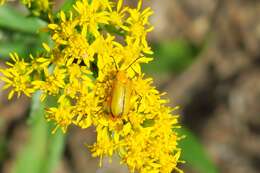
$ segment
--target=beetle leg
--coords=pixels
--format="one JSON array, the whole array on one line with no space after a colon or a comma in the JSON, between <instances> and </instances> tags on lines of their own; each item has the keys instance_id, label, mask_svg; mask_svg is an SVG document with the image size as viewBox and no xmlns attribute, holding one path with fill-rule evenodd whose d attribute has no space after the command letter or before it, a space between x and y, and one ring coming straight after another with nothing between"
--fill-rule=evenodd
<instances>
[{"instance_id":1,"label":"beetle leg","mask_svg":"<svg viewBox=\"0 0 260 173\"><path fill-rule=\"evenodd\" d=\"M137 93L139 97L138 101L139 99L139 102L137 106L137 113L139 110L139 108L141 104L142 99L143 99L141 95Z\"/></svg>"},{"instance_id":2,"label":"beetle leg","mask_svg":"<svg viewBox=\"0 0 260 173\"><path fill-rule=\"evenodd\" d=\"M102 106L100 109L96 111L96 113L100 113L102 109Z\"/></svg>"}]
</instances>

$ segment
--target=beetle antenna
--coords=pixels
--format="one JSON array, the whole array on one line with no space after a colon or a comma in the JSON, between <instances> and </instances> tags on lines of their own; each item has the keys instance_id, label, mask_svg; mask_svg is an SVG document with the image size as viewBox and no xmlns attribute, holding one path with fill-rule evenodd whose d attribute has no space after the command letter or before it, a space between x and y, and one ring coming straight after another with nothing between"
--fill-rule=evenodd
<instances>
[{"instance_id":1,"label":"beetle antenna","mask_svg":"<svg viewBox=\"0 0 260 173\"><path fill-rule=\"evenodd\" d=\"M132 66L135 62L141 58L143 57L139 57L137 58L131 63L130 64L125 70L126 70Z\"/></svg>"},{"instance_id":2,"label":"beetle antenna","mask_svg":"<svg viewBox=\"0 0 260 173\"><path fill-rule=\"evenodd\" d=\"M132 67L129 67L136 73L139 77L139 75L136 70Z\"/></svg>"},{"instance_id":3,"label":"beetle antenna","mask_svg":"<svg viewBox=\"0 0 260 173\"><path fill-rule=\"evenodd\" d=\"M115 65L116 70L119 71L119 67L118 67L114 58L113 56L112 58Z\"/></svg>"}]
</instances>

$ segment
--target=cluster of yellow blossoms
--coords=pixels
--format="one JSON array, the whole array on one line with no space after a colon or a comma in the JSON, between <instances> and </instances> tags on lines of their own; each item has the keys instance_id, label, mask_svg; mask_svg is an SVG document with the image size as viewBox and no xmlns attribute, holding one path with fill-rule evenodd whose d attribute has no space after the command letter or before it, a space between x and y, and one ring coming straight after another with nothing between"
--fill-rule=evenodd
<instances>
[{"instance_id":1,"label":"cluster of yellow blossoms","mask_svg":"<svg viewBox=\"0 0 260 173\"><path fill-rule=\"evenodd\" d=\"M31 56L28 62L22 59L16 54L10 54L14 63L7 62L10 68L0 70L4 74L1 78L6 84L4 88L12 88L8 98L13 98L14 93L30 95L37 91L41 90L41 101L45 100L47 96L58 96L58 106L48 108L46 118L55 122L65 133L70 125L75 125L81 128L87 128L94 125L97 133L96 143L88 147L94 156L102 158L106 156L110 157L114 154L119 154L121 162L128 165L130 172L151 173L170 173L174 170L182 172L177 166L181 151L178 146L179 135L174 131L178 127L178 116L170 114L174 109L165 105L168 101L161 98L161 94L153 87L151 78L144 78L140 64L151 61L152 52L146 40L147 34L153 29L148 20L149 16L154 12L149 8L142 9L142 0L139 0L136 8L123 5L123 0L119 0L115 3L109 0L77 0L72 10L66 13L61 11L58 18L48 25L53 42L53 46L43 45L46 51L39 57ZM127 87L131 88L130 100L128 105L112 105L117 106L129 107L128 111L119 116L113 116L111 112L111 96L115 80L125 80L116 77L119 72L124 74L129 82ZM121 95L117 97L126 97Z\"/></svg>"},{"instance_id":2,"label":"cluster of yellow blossoms","mask_svg":"<svg viewBox=\"0 0 260 173\"><path fill-rule=\"evenodd\" d=\"M22 4L24 4L26 6L30 9L31 9L33 15L38 16L42 15L40 14L48 13L50 12L53 2L53 0L20 0ZM7 0L0 0L0 5L3 5L6 1Z\"/></svg>"}]
</instances>

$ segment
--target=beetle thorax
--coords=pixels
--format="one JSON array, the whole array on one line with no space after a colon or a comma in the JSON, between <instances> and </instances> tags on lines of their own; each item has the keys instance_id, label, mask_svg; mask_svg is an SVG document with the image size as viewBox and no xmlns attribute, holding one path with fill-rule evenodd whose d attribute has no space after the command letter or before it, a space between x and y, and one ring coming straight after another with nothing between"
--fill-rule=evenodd
<instances>
[{"instance_id":1,"label":"beetle thorax","mask_svg":"<svg viewBox=\"0 0 260 173\"><path fill-rule=\"evenodd\" d=\"M116 79L121 82L123 83L127 83L128 81L127 73L123 71L118 71L117 76L116 74Z\"/></svg>"}]
</instances>

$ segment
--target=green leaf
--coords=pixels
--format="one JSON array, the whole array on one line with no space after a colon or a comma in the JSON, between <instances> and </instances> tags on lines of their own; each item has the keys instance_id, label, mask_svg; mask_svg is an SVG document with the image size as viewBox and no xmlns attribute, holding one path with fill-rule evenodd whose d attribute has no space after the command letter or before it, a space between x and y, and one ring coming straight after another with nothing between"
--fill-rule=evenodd
<instances>
[{"instance_id":1,"label":"green leaf","mask_svg":"<svg viewBox=\"0 0 260 173\"><path fill-rule=\"evenodd\" d=\"M61 129L57 129L55 133L56 134L52 134L52 131L55 127L53 123L51 123L49 124L48 133L48 139L49 143L47 147L48 158L46 160L44 165L43 166L42 173L51 173L56 167L59 161L63 151L65 143L65 137ZM46 98L46 104L48 107L51 106L57 106L57 97L51 96L50 96Z\"/></svg>"},{"instance_id":2,"label":"green leaf","mask_svg":"<svg viewBox=\"0 0 260 173\"><path fill-rule=\"evenodd\" d=\"M7 28L12 30L24 32L28 33L35 34L39 31L39 29L46 26L46 23L38 18L34 17L26 17L22 14L17 11L13 8L9 6L5 5L0 7L0 27Z\"/></svg>"},{"instance_id":3,"label":"green leaf","mask_svg":"<svg viewBox=\"0 0 260 173\"><path fill-rule=\"evenodd\" d=\"M33 97L29 122L30 126L30 137L26 145L18 156L16 161L14 165L13 173L51 173L56 167L61 157L64 145L64 136L60 131L52 136L50 132L52 128L46 121L44 118L44 106L39 100L40 93L36 93Z\"/></svg>"},{"instance_id":4,"label":"green leaf","mask_svg":"<svg viewBox=\"0 0 260 173\"><path fill-rule=\"evenodd\" d=\"M44 48L42 46L42 42L49 43L50 43L50 37L48 33L42 33L42 32L37 35L28 34L17 32L19 33L5 32L6 38L1 40L0 38L0 58L6 60L8 59L9 55L10 52L14 52L18 53L21 58L27 59L29 58L29 54L36 55L40 53L38 52L43 52L44 50Z\"/></svg>"},{"instance_id":5,"label":"green leaf","mask_svg":"<svg viewBox=\"0 0 260 173\"><path fill-rule=\"evenodd\" d=\"M65 0L63 4L60 9L61 10L65 12L69 11L72 7L75 2L75 0Z\"/></svg>"},{"instance_id":6,"label":"green leaf","mask_svg":"<svg viewBox=\"0 0 260 173\"><path fill-rule=\"evenodd\" d=\"M51 173L55 169L59 162L64 148L64 135L60 129L58 129L55 134L51 134L50 129L49 132L49 136L48 140L49 142L46 153L48 153L48 155L45 160L45 163L43 164L42 173Z\"/></svg>"},{"instance_id":7,"label":"green leaf","mask_svg":"<svg viewBox=\"0 0 260 173\"><path fill-rule=\"evenodd\" d=\"M181 135L185 135L186 137L179 142L179 145L182 150L182 159L185 160L187 165L189 165L201 173L218 173L218 171L216 167L209 158L204 149L202 145L194 134L187 129L182 127L181 129L177 129L176 131Z\"/></svg>"},{"instance_id":8,"label":"green leaf","mask_svg":"<svg viewBox=\"0 0 260 173\"><path fill-rule=\"evenodd\" d=\"M29 54L33 54L34 55L38 53L43 51L42 42L48 42L49 40L48 38L44 39L40 37L37 36L35 40L35 38L31 38L31 39L25 36L24 36L23 40L9 40L0 42L0 59L2 59L7 60L9 56L9 53L15 52L18 53L21 58L27 59L29 58Z\"/></svg>"},{"instance_id":9,"label":"green leaf","mask_svg":"<svg viewBox=\"0 0 260 173\"><path fill-rule=\"evenodd\" d=\"M9 53L12 52L16 52L20 55L23 56L25 55L26 45L18 42L12 42L14 43L8 42L4 42L6 43L0 42L0 57L6 59L7 59L8 56L9 58Z\"/></svg>"},{"instance_id":10,"label":"green leaf","mask_svg":"<svg viewBox=\"0 0 260 173\"><path fill-rule=\"evenodd\" d=\"M152 47L154 51L154 61L148 64L144 64L143 67L145 72L158 74L159 73L168 73L170 72L179 73L185 70L190 64L194 62L195 58L199 51L199 48L196 47L190 43L184 40L176 40L174 41L167 41L158 43L153 45Z\"/></svg>"},{"instance_id":11,"label":"green leaf","mask_svg":"<svg viewBox=\"0 0 260 173\"><path fill-rule=\"evenodd\" d=\"M40 103L39 98L39 93L38 93L33 96L30 117L33 117L33 120L31 122L30 133L30 138L28 142L22 151L18 156L15 164L14 167L13 173L36 173L40 172L42 162L44 162L45 152L46 154L45 148L47 140L46 135L47 137L47 125L44 121L44 106Z\"/></svg>"},{"instance_id":12,"label":"green leaf","mask_svg":"<svg viewBox=\"0 0 260 173\"><path fill-rule=\"evenodd\" d=\"M0 163L4 161L6 159L7 153L7 147L8 149L7 144L8 142L6 140L2 135L0 138Z\"/></svg>"},{"instance_id":13,"label":"green leaf","mask_svg":"<svg viewBox=\"0 0 260 173\"><path fill-rule=\"evenodd\" d=\"M119 29L112 25L100 25L101 28L112 34L115 34L121 36L125 36L127 33L123 30Z\"/></svg>"},{"instance_id":14,"label":"green leaf","mask_svg":"<svg viewBox=\"0 0 260 173\"><path fill-rule=\"evenodd\" d=\"M5 137L5 135L1 135L0 138L0 163L3 162L7 155L7 141ZM4 129L5 127L5 119L1 117L0 118L0 129Z\"/></svg>"}]
</instances>

